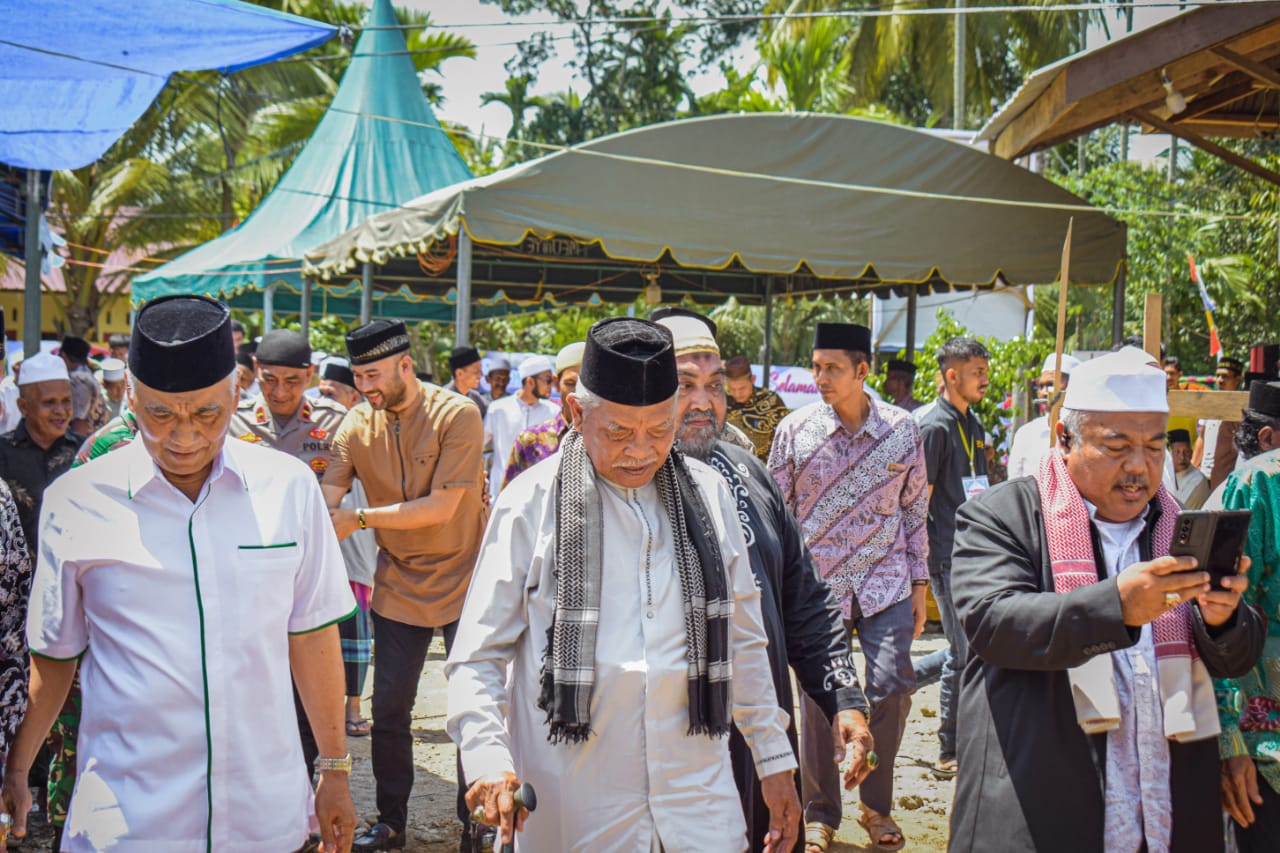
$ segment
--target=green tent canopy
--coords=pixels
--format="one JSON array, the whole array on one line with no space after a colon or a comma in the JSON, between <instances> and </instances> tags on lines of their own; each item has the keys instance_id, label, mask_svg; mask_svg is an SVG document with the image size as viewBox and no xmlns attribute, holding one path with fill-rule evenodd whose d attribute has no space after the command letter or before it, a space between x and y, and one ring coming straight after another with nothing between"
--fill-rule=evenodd
<instances>
[{"instance_id":1,"label":"green tent canopy","mask_svg":"<svg viewBox=\"0 0 1280 853\"><path fill-rule=\"evenodd\" d=\"M242 308L262 309L264 291L272 286L275 306L287 312L299 310L303 288L300 260L308 250L340 235L376 213L394 210L403 202L471 177L471 172L436 119L425 97L390 0L375 0L334 99L312 135L280 182L240 226L131 281L134 306L163 295L199 293L218 298ZM453 317L453 306L438 296L426 299L394 291L377 294L374 314L445 322ZM354 288L342 283L326 291L311 287L311 312L359 315L359 283ZM496 313L506 313L507 306L495 304Z\"/></svg>"}]
</instances>

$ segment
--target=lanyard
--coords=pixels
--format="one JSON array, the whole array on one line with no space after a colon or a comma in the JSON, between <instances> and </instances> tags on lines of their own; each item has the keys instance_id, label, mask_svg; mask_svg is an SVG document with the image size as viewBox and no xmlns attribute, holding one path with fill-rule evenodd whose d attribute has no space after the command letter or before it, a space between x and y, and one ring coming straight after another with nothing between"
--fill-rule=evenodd
<instances>
[{"instance_id":1,"label":"lanyard","mask_svg":"<svg viewBox=\"0 0 1280 853\"><path fill-rule=\"evenodd\" d=\"M962 443L968 459L970 472L971 477L975 476L974 463L974 444L968 438L966 431L961 423L957 420L956 425L961 437Z\"/></svg>"}]
</instances>

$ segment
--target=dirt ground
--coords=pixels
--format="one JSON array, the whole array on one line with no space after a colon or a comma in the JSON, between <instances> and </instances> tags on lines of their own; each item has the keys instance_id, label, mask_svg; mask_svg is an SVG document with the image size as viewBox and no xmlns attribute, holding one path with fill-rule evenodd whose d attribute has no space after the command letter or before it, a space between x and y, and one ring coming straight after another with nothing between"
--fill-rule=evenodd
<instances>
[{"instance_id":1,"label":"dirt ground","mask_svg":"<svg viewBox=\"0 0 1280 853\"><path fill-rule=\"evenodd\" d=\"M454 853L458 850L460 829L455 810L456 780L455 750L444 730L445 709L444 648L440 638L432 646L414 710L414 748L417 771L410 807L407 853ZM935 779L921 763L937 758L938 688L935 684L916 693L896 768L895 796L898 806L894 813L908 841L906 850L932 852L946 849L948 815L955 783ZM376 820L375 794L369 754L369 737L347 739L353 759L352 787L358 815L370 825ZM870 853L876 848L868 846L866 833L855 823L857 792L845 793L845 819L830 850L834 853ZM43 852L50 850L50 837L43 827L34 825L32 837L18 850ZM928 633L913 646L913 656L920 656L943 646L941 633ZM855 656L861 660L855 641Z\"/></svg>"}]
</instances>

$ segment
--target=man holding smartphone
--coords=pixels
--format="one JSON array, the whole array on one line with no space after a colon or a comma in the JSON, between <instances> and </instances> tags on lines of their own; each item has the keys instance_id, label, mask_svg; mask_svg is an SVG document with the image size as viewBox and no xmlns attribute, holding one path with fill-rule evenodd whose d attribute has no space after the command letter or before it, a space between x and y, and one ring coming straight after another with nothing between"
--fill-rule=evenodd
<instances>
[{"instance_id":1,"label":"man holding smartphone","mask_svg":"<svg viewBox=\"0 0 1280 853\"><path fill-rule=\"evenodd\" d=\"M1252 608L1238 606L1248 581L1236 575L1211 588L1209 574L1190 557L1169 557L1180 506L1161 484L1168 408L1163 371L1122 352L1088 361L1074 371L1056 431L1059 446L1041 461L1036 475L1006 482L965 503L958 512L952 570L954 603L971 648L961 679L958 775L949 850L995 853L1035 850L1222 851L1223 838L1217 777L1219 720L1211 678L1244 675L1263 650L1264 619Z\"/></svg>"}]
</instances>

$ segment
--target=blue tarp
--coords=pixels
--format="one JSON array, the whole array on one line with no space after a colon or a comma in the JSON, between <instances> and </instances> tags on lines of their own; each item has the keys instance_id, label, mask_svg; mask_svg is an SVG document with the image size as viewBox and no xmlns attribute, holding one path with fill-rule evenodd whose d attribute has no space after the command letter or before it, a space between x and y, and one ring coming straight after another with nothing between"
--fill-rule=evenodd
<instances>
[{"instance_id":1,"label":"blue tarp","mask_svg":"<svg viewBox=\"0 0 1280 853\"><path fill-rule=\"evenodd\" d=\"M0 161L25 168L72 169L92 163L146 111L173 72L212 69L235 71L317 46L336 34L334 26L233 0L0 0Z\"/></svg>"},{"instance_id":2,"label":"blue tarp","mask_svg":"<svg viewBox=\"0 0 1280 853\"><path fill-rule=\"evenodd\" d=\"M276 284L280 295L302 291L301 257L312 248L343 233L375 214L387 211L431 191L472 178L470 170L435 117L425 97L389 0L376 0L331 105L285 175L241 225L166 264L132 280L132 299L135 305L172 293L200 293L241 305L249 298L261 305L261 292ZM373 296L383 311L409 319L452 320L453 306L436 299L406 299L403 292L380 291ZM312 310L318 314L332 310L327 298L348 298L359 293L358 277L354 288L349 281L329 283L330 294L313 287ZM277 303L281 310L300 301L295 298Z\"/></svg>"}]
</instances>

